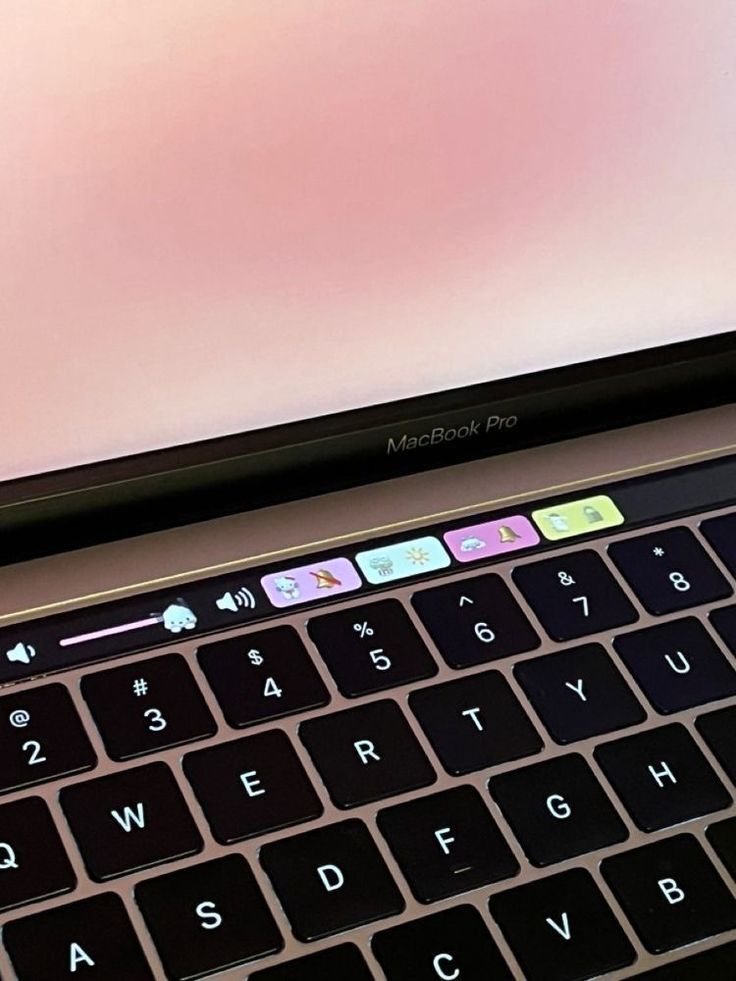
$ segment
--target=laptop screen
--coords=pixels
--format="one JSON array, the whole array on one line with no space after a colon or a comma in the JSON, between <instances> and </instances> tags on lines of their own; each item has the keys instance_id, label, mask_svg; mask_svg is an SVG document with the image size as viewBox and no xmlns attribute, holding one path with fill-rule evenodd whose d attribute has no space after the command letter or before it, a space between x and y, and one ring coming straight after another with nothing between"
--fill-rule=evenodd
<instances>
[{"instance_id":1,"label":"laptop screen","mask_svg":"<svg viewBox=\"0 0 736 981\"><path fill-rule=\"evenodd\" d=\"M106 4L18 5L0 33L0 290L2 450L0 480L221 436L715 333L736 321L736 76L733 44L736 10L731 2L643 4L580 0L548 5L481 0L399 4L392 0L247 4L218 0L155 0L143 5L111 0Z\"/></svg>"}]
</instances>

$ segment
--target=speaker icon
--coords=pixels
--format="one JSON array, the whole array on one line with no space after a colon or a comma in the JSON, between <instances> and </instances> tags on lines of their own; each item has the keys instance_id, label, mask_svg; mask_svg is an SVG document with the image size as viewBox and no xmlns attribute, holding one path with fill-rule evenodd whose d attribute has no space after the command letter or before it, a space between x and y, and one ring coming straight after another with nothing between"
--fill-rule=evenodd
<instances>
[{"instance_id":1,"label":"speaker icon","mask_svg":"<svg viewBox=\"0 0 736 981\"><path fill-rule=\"evenodd\" d=\"M19 662L25 664L29 664L36 654L34 646L18 642L15 646L6 651L6 658L11 662Z\"/></svg>"},{"instance_id":2,"label":"speaker icon","mask_svg":"<svg viewBox=\"0 0 736 981\"><path fill-rule=\"evenodd\" d=\"M248 589L244 587L234 592L226 592L216 600L216 605L219 610L225 611L236 612L240 609L251 609L255 607L256 603L255 595Z\"/></svg>"}]
</instances>

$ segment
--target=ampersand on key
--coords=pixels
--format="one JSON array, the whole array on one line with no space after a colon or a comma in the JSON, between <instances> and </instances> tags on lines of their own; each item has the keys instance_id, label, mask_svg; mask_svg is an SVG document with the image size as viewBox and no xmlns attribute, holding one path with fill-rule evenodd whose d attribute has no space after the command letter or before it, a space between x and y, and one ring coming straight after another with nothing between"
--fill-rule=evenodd
<instances>
[{"instance_id":1,"label":"ampersand on key","mask_svg":"<svg viewBox=\"0 0 736 981\"><path fill-rule=\"evenodd\" d=\"M575 579L567 572L562 571L557 573L560 584L564 586L567 586L575 584Z\"/></svg>"}]
</instances>

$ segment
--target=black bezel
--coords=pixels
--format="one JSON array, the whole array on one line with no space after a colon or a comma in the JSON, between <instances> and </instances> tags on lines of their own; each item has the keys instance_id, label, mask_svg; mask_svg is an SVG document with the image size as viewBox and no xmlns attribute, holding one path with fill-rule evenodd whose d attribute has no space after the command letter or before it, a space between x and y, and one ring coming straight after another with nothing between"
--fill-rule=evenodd
<instances>
[{"instance_id":1,"label":"black bezel","mask_svg":"<svg viewBox=\"0 0 736 981\"><path fill-rule=\"evenodd\" d=\"M0 537L3 563L123 537L489 455L722 404L733 401L736 372L736 330L702 338L323 417L11 481L0 484ZM409 449L412 440L439 427L450 429L469 425L472 419L478 426L465 440L435 441ZM517 424L486 429L484 421L493 416L518 419ZM390 438L397 447L403 434L407 437L402 449L389 453Z\"/></svg>"}]
</instances>

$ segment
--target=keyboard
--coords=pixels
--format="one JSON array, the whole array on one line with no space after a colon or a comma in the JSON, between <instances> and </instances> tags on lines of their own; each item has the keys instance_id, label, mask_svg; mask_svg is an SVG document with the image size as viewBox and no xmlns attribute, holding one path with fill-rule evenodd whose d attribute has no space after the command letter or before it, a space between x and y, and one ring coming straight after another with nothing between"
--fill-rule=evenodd
<instances>
[{"instance_id":1,"label":"keyboard","mask_svg":"<svg viewBox=\"0 0 736 981\"><path fill-rule=\"evenodd\" d=\"M719 981L736 975L736 460L731 457L498 510L483 510L259 568L251 566L11 624L0 629L0 902L4 955L19 981L191 979L216 976L264 981L502 981L581 981L588 978Z\"/></svg>"}]
</instances>

